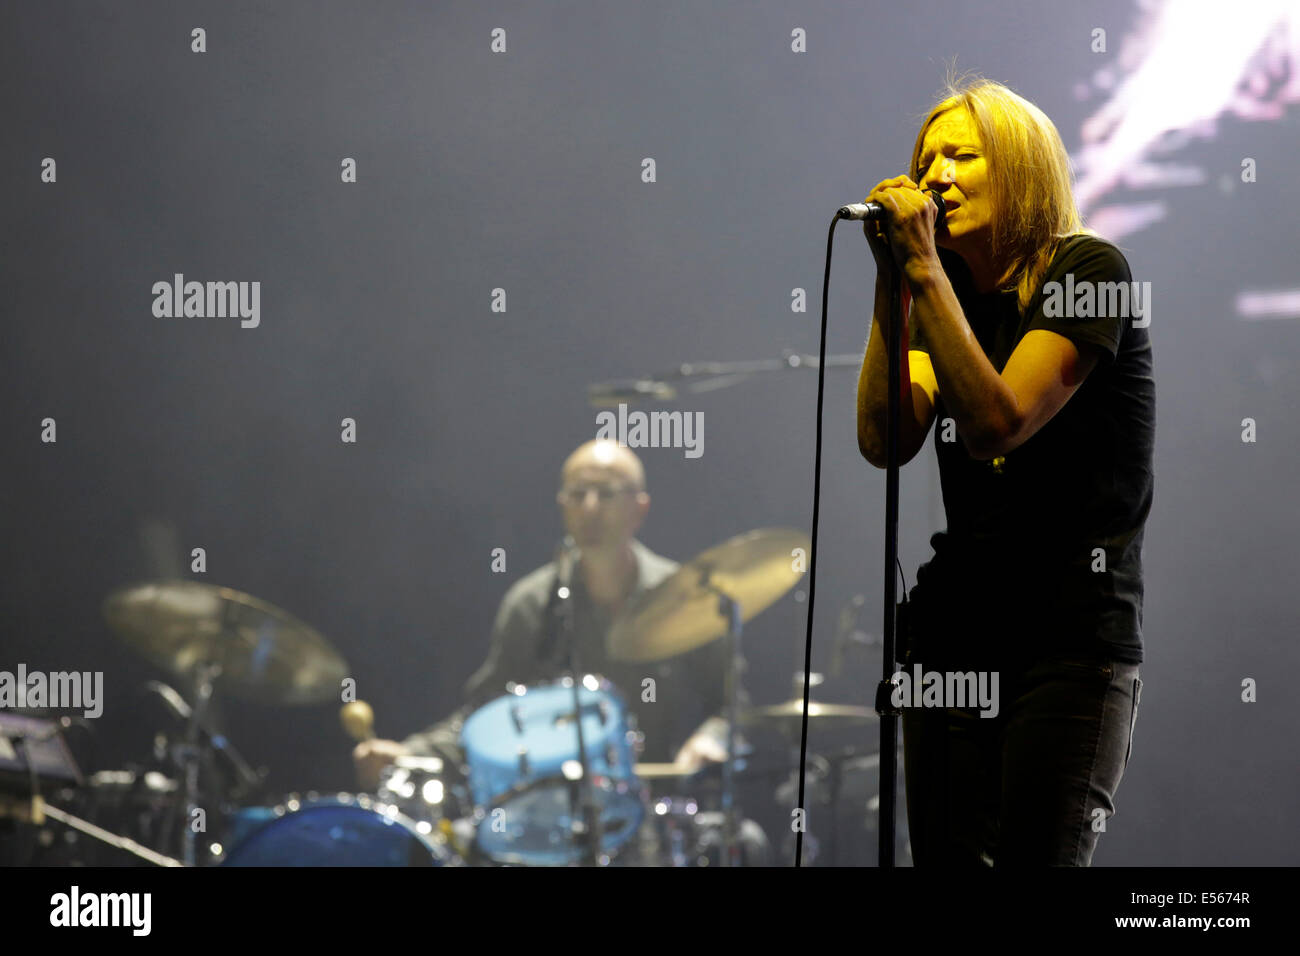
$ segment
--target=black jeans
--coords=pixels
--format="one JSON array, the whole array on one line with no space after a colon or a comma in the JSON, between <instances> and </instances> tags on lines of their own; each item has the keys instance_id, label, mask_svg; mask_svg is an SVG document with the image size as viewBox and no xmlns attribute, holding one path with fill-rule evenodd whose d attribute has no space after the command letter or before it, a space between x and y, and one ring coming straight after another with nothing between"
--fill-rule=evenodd
<instances>
[{"instance_id":1,"label":"black jeans","mask_svg":"<svg viewBox=\"0 0 1300 956\"><path fill-rule=\"evenodd\" d=\"M1115 813L1114 796L1129 760L1142 683L1136 665L1077 656L1058 657L999 671L999 707L996 717L984 717L974 708L909 708L904 711L903 726L907 809L915 866L1088 866L1107 820ZM908 663L919 663L927 670L944 670L941 660L927 661L920 652Z\"/></svg>"}]
</instances>

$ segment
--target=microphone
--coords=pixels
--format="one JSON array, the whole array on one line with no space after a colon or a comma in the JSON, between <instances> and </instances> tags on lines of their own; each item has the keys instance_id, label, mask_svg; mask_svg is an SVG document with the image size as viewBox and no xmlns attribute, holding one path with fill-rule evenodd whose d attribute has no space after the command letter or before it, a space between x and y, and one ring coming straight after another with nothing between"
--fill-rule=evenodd
<instances>
[{"instance_id":1,"label":"microphone","mask_svg":"<svg viewBox=\"0 0 1300 956\"><path fill-rule=\"evenodd\" d=\"M862 220L881 220L887 218L889 213L888 209L879 203L857 203L841 206L836 215L837 219L845 219L853 221ZM936 189L923 190L930 195L938 209L938 213L935 224L936 229L945 222L946 214L945 203Z\"/></svg>"},{"instance_id":2,"label":"microphone","mask_svg":"<svg viewBox=\"0 0 1300 956\"><path fill-rule=\"evenodd\" d=\"M561 540L557 549L557 587L569 588L571 584L573 569L578 557L578 550L572 536L566 534Z\"/></svg>"}]
</instances>

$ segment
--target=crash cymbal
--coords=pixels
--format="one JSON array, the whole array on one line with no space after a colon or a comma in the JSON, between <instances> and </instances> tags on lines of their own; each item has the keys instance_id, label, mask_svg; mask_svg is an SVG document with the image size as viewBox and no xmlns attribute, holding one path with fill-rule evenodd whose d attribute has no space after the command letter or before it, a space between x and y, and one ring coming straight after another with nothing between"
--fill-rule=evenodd
<instances>
[{"instance_id":1,"label":"crash cymbal","mask_svg":"<svg viewBox=\"0 0 1300 956\"><path fill-rule=\"evenodd\" d=\"M820 725L857 726L870 723L878 718L875 711L864 706L829 704L810 700L808 708L809 720ZM794 729L800 729L803 712L803 700L800 696L780 704L751 708L742 712L739 718L740 725L777 724L784 727L793 725Z\"/></svg>"},{"instance_id":2,"label":"crash cymbal","mask_svg":"<svg viewBox=\"0 0 1300 956\"><path fill-rule=\"evenodd\" d=\"M118 590L105 599L104 614L108 625L124 643L157 665L182 676L192 676L200 665L218 666L217 689L272 703L303 704L337 699L341 681L348 671L345 661L320 634L280 608L232 589L191 581L151 582Z\"/></svg>"},{"instance_id":3,"label":"crash cymbal","mask_svg":"<svg viewBox=\"0 0 1300 956\"><path fill-rule=\"evenodd\" d=\"M673 575L636 599L610 630L609 653L616 659L633 662L655 661L693 650L727 633L727 619L719 610L719 596L708 584L735 600L740 605L742 621L748 621L767 608L797 583L807 565L810 543L806 533L787 529L762 529L744 533L704 552L680 567ZM793 552L802 548L802 560Z\"/></svg>"}]
</instances>

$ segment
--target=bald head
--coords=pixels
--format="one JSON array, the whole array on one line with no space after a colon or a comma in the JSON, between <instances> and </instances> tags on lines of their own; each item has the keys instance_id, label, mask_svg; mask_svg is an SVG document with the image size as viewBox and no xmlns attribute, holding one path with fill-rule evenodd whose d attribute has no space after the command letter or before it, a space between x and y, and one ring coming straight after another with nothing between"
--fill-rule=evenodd
<instances>
[{"instance_id":1,"label":"bald head","mask_svg":"<svg viewBox=\"0 0 1300 956\"><path fill-rule=\"evenodd\" d=\"M597 469L612 477L616 475L635 491L645 491L645 478L643 465L638 456L628 448L611 439L596 439L584 443L567 458L561 470L561 485L565 484L572 476L581 471Z\"/></svg>"},{"instance_id":2,"label":"bald head","mask_svg":"<svg viewBox=\"0 0 1300 956\"><path fill-rule=\"evenodd\" d=\"M641 525L649 508L650 499L645 490L644 469L638 456L628 448L608 439L596 439L585 443L571 454L562 467L558 499L567 531L584 550L594 555L598 552L617 554L625 550Z\"/></svg>"}]
</instances>

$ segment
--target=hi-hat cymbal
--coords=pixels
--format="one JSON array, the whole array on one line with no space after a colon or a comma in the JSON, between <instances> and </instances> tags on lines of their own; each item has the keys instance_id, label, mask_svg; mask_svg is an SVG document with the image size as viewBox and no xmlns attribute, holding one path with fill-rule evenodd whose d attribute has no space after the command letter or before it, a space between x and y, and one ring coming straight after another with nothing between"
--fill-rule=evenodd
<instances>
[{"instance_id":1,"label":"hi-hat cymbal","mask_svg":"<svg viewBox=\"0 0 1300 956\"><path fill-rule=\"evenodd\" d=\"M613 658L633 662L655 661L693 650L727 633L727 619L719 610L719 590L738 603L743 621L748 621L767 608L797 583L807 564L810 545L807 534L789 529L762 529L744 533L704 552L680 567L674 574L636 600L610 631L609 651ZM794 552L802 548L802 561Z\"/></svg>"},{"instance_id":2,"label":"hi-hat cymbal","mask_svg":"<svg viewBox=\"0 0 1300 956\"><path fill-rule=\"evenodd\" d=\"M104 614L108 624L123 642L157 665L183 676L192 676L200 665L219 666L218 688L243 696L274 703L303 704L337 699L341 682L348 671L346 662L319 633L281 609L240 591L193 581L152 582L118 590L105 599Z\"/></svg>"},{"instance_id":3,"label":"hi-hat cymbal","mask_svg":"<svg viewBox=\"0 0 1300 956\"><path fill-rule=\"evenodd\" d=\"M797 697L780 704L749 708L740 714L739 723L745 726L764 724L775 724L785 728L800 729L803 715L803 697ZM829 704L810 700L808 707L809 721L820 725L857 726L870 723L878 718L873 709L852 705Z\"/></svg>"}]
</instances>

